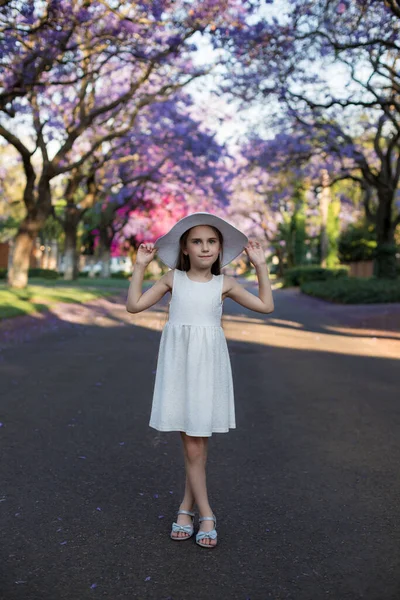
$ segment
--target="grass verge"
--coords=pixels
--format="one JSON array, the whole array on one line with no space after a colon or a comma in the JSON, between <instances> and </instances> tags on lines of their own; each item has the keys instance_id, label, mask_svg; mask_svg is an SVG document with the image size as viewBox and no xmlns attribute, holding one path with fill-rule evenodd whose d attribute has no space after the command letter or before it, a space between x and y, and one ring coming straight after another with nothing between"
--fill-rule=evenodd
<instances>
[{"instance_id":1,"label":"grass verge","mask_svg":"<svg viewBox=\"0 0 400 600\"><path fill-rule=\"evenodd\" d=\"M12 289L5 283L0 283L0 320L48 310L51 305L60 302L66 302L83 304L98 298L110 296L128 289L130 281L126 280L112 279L88 279L84 278L72 281L54 280L35 278L29 286L22 290ZM151 286L154 281L148 280L143 282L143 291Z\"/></svg>"},{"instance_id":2,"label":"grass verge","mask_svg":"<svg viewBox=\"0 0 400 600\"><path fill-rule=\"evenodd\" d=\"M49 310L50 306L58 302L85 303L100 297L111 295L113 291L102 289L85 289L84 287L72 285L58 285L58 282L46 283L45 285L39 284L35 283L22 290L8 288L5 284L0 284L0 320L3 319Z\"/></svg>"}]
</instances>

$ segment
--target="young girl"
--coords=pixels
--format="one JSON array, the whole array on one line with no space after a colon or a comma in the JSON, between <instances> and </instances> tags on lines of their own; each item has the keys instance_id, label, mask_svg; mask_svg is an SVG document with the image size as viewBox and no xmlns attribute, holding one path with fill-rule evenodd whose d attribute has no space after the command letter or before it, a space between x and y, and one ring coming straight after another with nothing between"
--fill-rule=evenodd
<instances>
[{"instance_id":1,"label":"young girl","mask_svg":"<svg viewBox=\"0 0 400 600\"><path fill-rule=\"evenodd\" d=\"M249 242L246 236L223 219L209 213L198 212L179 220L168 233L152 243L142 243L139 247L135 266L128 293L127 312L138 313L156 304L167 292L171 292L169 315L161 336L150 421L149 426L160 431L180 431L183 446L186 475L185 493L170 535L173 540L189 539L194 533L194 504L199 508L199 521L202 525L196 536L196 543L207 548L215 548L217 541L216 518L209 504L206 483L206 466L209 437L215 432L226 432L236 427L232 374L226 340L221 326L222 306L224 298L230 298L248 309L262 313L270 313L275 309L264 254L258 242ZM244 289L234 278L221 274L220 269L244 250L255 267L259 285L259 297ZM156 254L170 269L146 292L142 293L143 272Z\"/></svg>"}]
</instances>

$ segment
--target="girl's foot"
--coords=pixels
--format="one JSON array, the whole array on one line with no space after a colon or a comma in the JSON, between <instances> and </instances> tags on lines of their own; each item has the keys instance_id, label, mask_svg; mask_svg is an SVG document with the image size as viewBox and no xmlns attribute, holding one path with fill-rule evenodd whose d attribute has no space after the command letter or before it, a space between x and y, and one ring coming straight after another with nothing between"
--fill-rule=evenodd
<instances>
[{"instance_id":1,"label":"girl's foot","mask_svg":"<svg viewBox=\"0 0 400 600\"><path fill-rule=\"evenodd\" d=\"M193 523L193 518L189 515L184 514L180 514L178 515L177 516L176 523L179 525L192 525ZM181 531L177 531L179 532L172 532L171 535L173 537L189 537L188 533ZM189 508L185 506L182 505L179 507L179 511L183 509L188 511L193 512L193 507Z\"/></svg>"},{"instance_id":2,"label":"girl's foot","mask_svg":"<svg viewBox=\"0 0 400 600\"><path fill-rule=\"evenodd\" d=\"M215 527L215 521L209 520L205 520L207 521L201 521L199 528L199 530L206 532L208 532L214 529ZM199 538L198 542L199 541L204 544L214 546L217 544L217 539L212 539L205 537L207 538ZM210 512L209 511L208 515L212 515L214 513ZM203 516L200 513L200 517Z\"/></svg>"}]
</instances>

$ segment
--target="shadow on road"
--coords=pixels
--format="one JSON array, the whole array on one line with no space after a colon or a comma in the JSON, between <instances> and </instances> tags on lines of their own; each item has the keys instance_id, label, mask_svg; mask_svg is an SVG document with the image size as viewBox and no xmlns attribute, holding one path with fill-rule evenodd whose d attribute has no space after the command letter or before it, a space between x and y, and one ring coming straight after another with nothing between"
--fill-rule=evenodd
<instances>
[{"instance_id":1,"label":"shadow on road","mask_svg":"<svg viewBox=\"0 0 400 600\"><path fill-rule=\"evenodd\" d=\"M161 327L166 320L166 302L147 312L130 316L119 301L102 300L91 306L70 305L46 316L35 329L15 328L0 352L2 485L0 497L2 511L1 590L4 600L85 600L96 595L112 599L202 600L210 597L236 600L350 598L397 600L400 580L398 521L400 517L398 465L400 460L398 385L398 360L391 353L397 340L385 340L385 346L329 330L333 323L306 316L306 309L291 305L277 295L275 313L250 317L242 307L226 302L224 323L234 375L237 428L224 435L215 433L210 440L208 483L211 504L218 520L219 546L212 553L195 545L193 539L179 545L168 538L184 488L184 465L178 432L159 433L148 426Z\"/></svg>"}]
</instances>

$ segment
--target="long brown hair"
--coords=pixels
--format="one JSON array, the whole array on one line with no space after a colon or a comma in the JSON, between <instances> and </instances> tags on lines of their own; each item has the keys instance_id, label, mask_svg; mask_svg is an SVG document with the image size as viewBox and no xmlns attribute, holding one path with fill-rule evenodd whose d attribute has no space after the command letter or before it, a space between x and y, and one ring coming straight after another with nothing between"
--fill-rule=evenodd
<instances>
[{"instance_id":1,"label":"long brown hair","mask_svg":"<svg viewBox=\"0 0 400 600\"><path fill-rule=\"evenodd\" d=\"M189 256L185 255L183 251L186 247L187 240L189 233L193 227L183 233L179 241L179 255L176 264L176 268L182 271L190 271L190 260ZM213 229L218 236L220 244L220 252L217 259L213 264L211 268L212 275L221 275L221 257L223 250L223 238L222 233L215 227L210 225L206 225Z\"/></svg>"}]
</instances>

